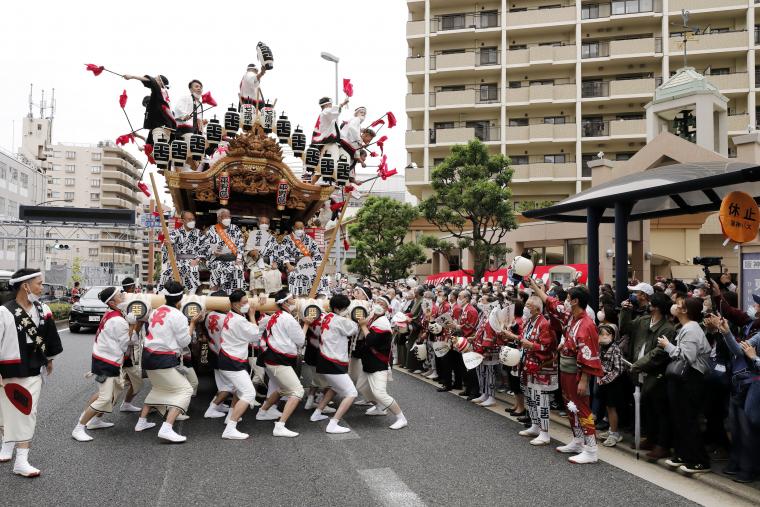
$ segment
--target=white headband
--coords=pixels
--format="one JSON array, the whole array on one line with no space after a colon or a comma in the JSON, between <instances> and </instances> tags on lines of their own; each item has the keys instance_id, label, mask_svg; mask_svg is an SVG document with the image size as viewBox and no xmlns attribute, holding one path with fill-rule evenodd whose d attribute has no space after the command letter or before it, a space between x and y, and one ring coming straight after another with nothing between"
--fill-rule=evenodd
<instances>
[{"instance_id":1,"label":"white headband","mask_svg":"<svg viewBox=\"0 0 760 507\"><path fill-rule=\"evenodd\" d=\"M132 283L125 283L127 284L122 283L122 287L126 287L135 285L135 282L130 282Z\"/></svg>"},{"instance_id":2,"label":"white headband","mask_svg":"<svg viewBox=\"0 0 760 507\"><path fill-rule=\"evenodd\" d=\"M169 293L166 289L162 289L161 294L165 296L171 296L173 297L185 295L183 291L176 293Z\"/></svg>"},{"instance_id":3,"label":"white headband","mask_svg":"<svg viewBox=\"0 0 760 507\"><path fill-rule=\"evenodd\" d=\"M289 299L290 299L293 297L289 292L286 296L281 299L274 301L279 305L284 303Z\"/></svg>"},{"instance_id":4,"label":"white headband","mask_svg":"<svg viewBox=\"0 0 760 507\"><path fill-rule=\"evenodd\" d=\"M17 283L21 282L40 276L42 276L42 273L38 271L34 273L23 276L17 278L13 278L9 280L9 284L11 285L15 285Z\"/></svg>"},{"instance_id":5,"label":"white headband","mask_svg":"<svg viewBox=\"0 0 760 507\"><path fill-rule=\"evenodd\" d=\"M111 295L104 301L104 304L106 304L118 293L116 292L121 292L121 290L117 288L115 288L115 289Z\"/></svg>"}]
</instances>

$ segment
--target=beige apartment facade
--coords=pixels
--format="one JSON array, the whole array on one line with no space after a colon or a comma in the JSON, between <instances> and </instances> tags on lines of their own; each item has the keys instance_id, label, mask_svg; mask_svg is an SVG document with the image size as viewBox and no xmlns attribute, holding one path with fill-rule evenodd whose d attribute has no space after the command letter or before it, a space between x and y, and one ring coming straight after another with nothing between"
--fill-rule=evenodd
<instances>
[{"instance_id":1,"label":"beige apartment facade","mask_svg":"<svg viewBox=\"0 0 760 507\"><path fill-rule=\"evenodd\" d=\"M559 200L591 186L591 169L587 164L601 152L606 159L624 162L647 143L647 130L644 109L658 86L684 64L681 8L690 10L688 25L700 31L687 42L689 65L708 77L728 99L728 134L737 136L756 123L755 47L760 40L755 29L755 4L750 0L617 0L610 2L558 2L554 0L518 0L476 3L456 0L409 0L406 110L408 115L406 184L409 192L421 199L430 193L430 170L447 155L451 147L479 137L493 153L509 155L514 171L513 190L515 205ZM735 155L735 146L728 144L729 157Z\"/></svg>"}]
</instances>

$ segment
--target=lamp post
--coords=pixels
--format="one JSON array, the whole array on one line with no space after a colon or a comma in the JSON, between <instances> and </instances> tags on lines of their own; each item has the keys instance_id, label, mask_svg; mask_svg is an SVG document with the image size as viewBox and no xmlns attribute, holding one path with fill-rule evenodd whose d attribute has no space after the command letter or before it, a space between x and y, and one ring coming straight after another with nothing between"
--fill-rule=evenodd
<instances>
[{"instance_id":1,"label":"lamp post","mask_svg":"<svg viewBox=\"0 0 760 507\"><path fill-rule=\"evenodd\" d=\"M28 258L27 260L28 252L28 242L29 224L28 219L25 223L25 230L24 253L24 268L28 268ZM65 202L69 203L74 202L70 199L53 199L34 204L34 207L40 206L46 204L57 202Z\"/></svg>"},{"instance_id":2,"label":"lamp post","mask_svg":"<svg viewBox=\"0 0 760 507\"><path fill-rule=\"evenodd\" d=\"M335 63L335 104L337 105L339 100L338 87L338 70L339 58L331 53L325 52L321 52L321 58L327 61Z\"/></svg>"}]
</instances>

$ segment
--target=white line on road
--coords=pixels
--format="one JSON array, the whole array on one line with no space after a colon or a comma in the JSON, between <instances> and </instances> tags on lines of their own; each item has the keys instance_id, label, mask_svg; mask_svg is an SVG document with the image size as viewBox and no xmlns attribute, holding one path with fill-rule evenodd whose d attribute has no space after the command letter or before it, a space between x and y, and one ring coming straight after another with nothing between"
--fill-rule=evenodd
<instances>
[{"instance_id":1,"label":"white line on road","mask_svg":"<svg viewBox=\"0 0 760 507\"><path fill-rule=\"evenodd\" d=\"M382 505L386 507L425 507L424 503L396 474L391 468L379 468L375 469L371 469L357 470L358 473L370 490L371 495Z\"/></svg>"}]
</instances>

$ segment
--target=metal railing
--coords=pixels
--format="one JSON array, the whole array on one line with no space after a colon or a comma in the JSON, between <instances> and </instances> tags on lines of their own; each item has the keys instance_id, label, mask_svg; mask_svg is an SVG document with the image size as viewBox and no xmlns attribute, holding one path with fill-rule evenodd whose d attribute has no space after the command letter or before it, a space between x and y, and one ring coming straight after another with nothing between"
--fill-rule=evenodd
<instances>
[{"instance_id":1,"label":"metal railing","mask_svg":"<svg viewBox=\"0 0 760 507\"><path fill-rule=\"evenodd\" d=\"M605 81L591 81L589 82L583 82L581 86L581 97L584 98L609 97L609 82Z\"/></svg>"},{"instance_id":2,"label":"metal railing","mask_svg":"<svg viewBox=\"0 0 760 507\"><path fill-rule=\"evenodd\" d=\"M439 51L430 57L430 70L436 70L438 66L437 58L443 56L465 54L472 54L473 56L471 65L478 67L483 66L500 65L500 51L491 49L484 50L478 49L468 49L458 52L452 52L444 53Z\"/></svg>"},{"instance_id":3,"label":"metal railing","mask_svg":"<svg viewBox=\"0 0 760 507\"><path fill-rule=\"evenodd\" d=\"M501 19L501 13L498 11L486 11L470 13L456 13L436 16L431 19L431 26L430 31L433 33L457 30L474 29L476 30L500 27Z\"/></svg>"},{"instance_id":4,"label":"metal railing","mask_svg":"<svg viewBox=\"0 0 760 507\"><path fill-rule=\"evenodd\" d=\"M463 99L463 104L475 103L476 104L483 104L500 103L500 89L496 87L487 87L469 86L463 89L453 90L440 90L440 89L430 93L429 103L431 107L437 107L437 93L447 93L470 92L472 98L466 101Z\"/></svg>"},{"instance_id":5,"label":"metal railing","mask_svg":"<svg viewBox=\"0 0 760 507\"><path fill-rule=\"evenodd\" d=\"M575 118L572 116L562 116L558 115L556 116L532 117L528 118L527 124L522 124L508 123L508 127L523 127L531 125L538 125L545 124L560 125L571 124L575 123ZM512 122L516 119L512 118L507 122Z\"/></svg>"},{"instance_id":6,"label":"metal railing","mask_svg":"<svg viewBox=\"0 0 760 507\"><path fill-rule=\"evenodd\" d=\"M575 156L571 154L547 154L545 155L528 155L526 161L525 156L510 156L510 166L524 166L528 165L549 163L553 164L574 163L576 160ZM560 156L564 155L564 160L551 158Z\"/></svg>"},{"instance_id":7,"label":"metal railing","mask_svg":"<svg viewBox=\"0 0 760 507\"><path fill-rule=\"evenodd\" d=\"M648 37L626 38L621 37L612 39L588 42L582 44L581 53L581 58L584 59L604 57L610 57L610 43L614 41L618 41L639 40L643 41L650 40L654 41L653 53L662 53L662 37Z\"/></svg>"},{"instance_id":8,"label":"metal railing","mask_svg":"<svg viewBox=\"0 0 760 507\"><path fill-rule=\"evenodd\" d=\"M483 142L489 142L498 141L502 138L500 136L501 134L500 127L492 126L468 126L463 123L455 123L453 127L443 128L437 128L429 129L428 135L429 135L429 144L436 144L438 141L438 132L440 131L465 128L470 128L474 130L474 137Z\"/></svg>"},{"instance_id":9,"label":"metal railing","mask_svg":"<svg viewBox=\"0 0 760 507\"><path fill-rule=\"evenodd\" d=\"M616 0L614 1L605 3L587 4L583 5L581 9L581 19L596 19L629 14L633 14L649 12L661 12L662 8L660 0Z\"/></svg>"}]
</instances>

